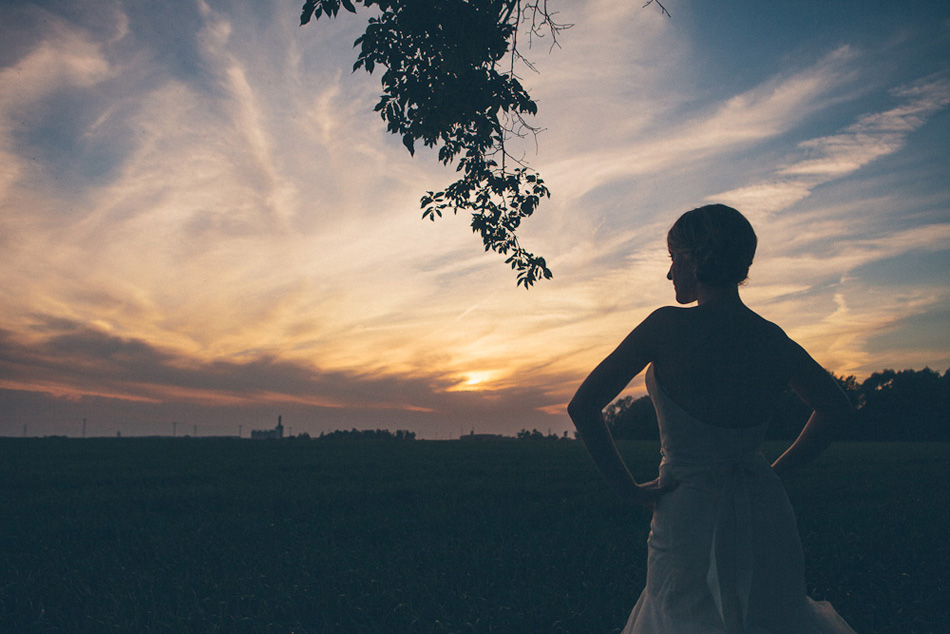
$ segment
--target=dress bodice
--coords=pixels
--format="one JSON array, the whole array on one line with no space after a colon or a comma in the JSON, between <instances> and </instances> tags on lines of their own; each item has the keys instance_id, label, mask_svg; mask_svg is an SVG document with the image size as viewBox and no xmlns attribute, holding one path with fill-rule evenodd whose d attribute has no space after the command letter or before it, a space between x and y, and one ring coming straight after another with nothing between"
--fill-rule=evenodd
<instances>
[{"instance_id":1,"label":"dress bodice","mask_svg":"<svg viewBox=\"0 0 950 634\"><path fill-rule=\"evenodd\" d=\"M695 418L676 403L657 382L654 367L651 363L646 373L646 386L656 409L664 458L669 462L712 465L746 460L757 451L764 437L769 421L753 426L738 428L729 428L711 425Z\"/></svg>"}]
</instances>

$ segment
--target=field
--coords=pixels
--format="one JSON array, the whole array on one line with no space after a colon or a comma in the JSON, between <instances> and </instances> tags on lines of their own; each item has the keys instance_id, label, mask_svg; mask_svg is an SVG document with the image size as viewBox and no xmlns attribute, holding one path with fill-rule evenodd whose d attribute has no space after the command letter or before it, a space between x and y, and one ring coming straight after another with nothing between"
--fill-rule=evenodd
<instances>
[{"instance_id":1,"label":"field","mask_svg":"<svg viewBox=\"0 0 950 634\"><path fill-rule=\"evenodd\" d=\"M0 439L0 632L497 633L618 633L644 584L648 516L644 510L619 506L602 484L579 443L571 441L399 442L256 441L229 439ZM945 633L950 622L950 444L837 444L787 487L799 517L811 596L829 600L860 634ZM655 476L658 445L632 442L621 446L639 478ZM776 455L781 446L766 445L766 454Z\"/></svg>"}]
</instances>

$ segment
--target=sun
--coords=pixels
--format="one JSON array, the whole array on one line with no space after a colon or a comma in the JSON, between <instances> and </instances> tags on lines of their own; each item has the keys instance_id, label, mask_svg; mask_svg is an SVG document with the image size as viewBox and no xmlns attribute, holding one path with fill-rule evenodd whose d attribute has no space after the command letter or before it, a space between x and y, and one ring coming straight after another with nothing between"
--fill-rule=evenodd
<instances>
[{"instance_id":1,"label":"sun","mask_svg":"<svg viewBox=\"0 0 950 634\"><path fill-rule=\"evenodd\" d=\"M451 387L448 391L476 391L488 389L488 385L497 374L495 371L485 370L487 371L471 371L460 374L460 381Z\"/></svg>"}]
</instances>

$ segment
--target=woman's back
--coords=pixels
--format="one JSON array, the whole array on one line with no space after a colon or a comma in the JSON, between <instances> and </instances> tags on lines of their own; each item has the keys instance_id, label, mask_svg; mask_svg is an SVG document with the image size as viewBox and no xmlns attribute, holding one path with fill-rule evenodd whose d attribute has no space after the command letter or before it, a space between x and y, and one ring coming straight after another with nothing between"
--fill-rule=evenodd
<instances>
[{"instance_id":1,"label":"woman's back","mask_svg":"<svg viewBox=\"0 0 950 634\"><path fill-rule=\"evenodd\" d=\"M693 308L663 308L654 315L658 322L659 340L653 355L653 362L658 382L673 400L696 419L712 425L735 428L759 425L770 417L793 375L802 362L804 351L787 337L779 327L761 317L741 304L706 304Z\"/></svg>"}]
</instances>

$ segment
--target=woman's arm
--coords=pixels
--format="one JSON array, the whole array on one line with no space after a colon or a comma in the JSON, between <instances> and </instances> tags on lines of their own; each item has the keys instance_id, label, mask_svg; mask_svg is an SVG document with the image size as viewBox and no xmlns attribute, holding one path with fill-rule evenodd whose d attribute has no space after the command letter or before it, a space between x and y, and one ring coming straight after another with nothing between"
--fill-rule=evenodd
<instances>
[{"instance_id":1,"label":"woman's arm","mask_svg":"<svg viewBox=\"0 0 950 634\"><path fill-rule=\"evenodd\" d=\"M774 471L783 478L811 461L831 444L843 426L851 420L853 412L850 402L833 377L827 372L805 352L799 348L804 356L798 370L788 384L813 412L797 439L772 465Z\"/></svg>"},{"instance_id":2,"label":"woman's arm","mask_svg":"<svg viewBox=\"0 0 950 634\"><path fill-rule=\"evenodd\" d=\"M582 383L568 406L567 410L595 464L609 485L617 491L624 499L634 503L650 506L663 491L654 484L640 485L635 481L618 452L603 415L602 411L651 360L651 349L656 340L657 313L654 313L629 334L625 340L605 359L600 363Z\"/></svg>"}]
</instances>

